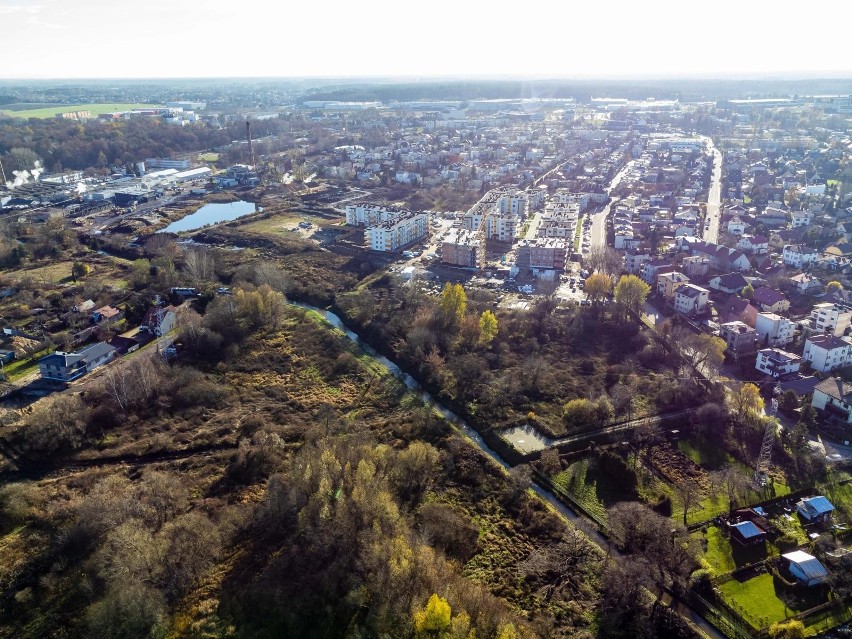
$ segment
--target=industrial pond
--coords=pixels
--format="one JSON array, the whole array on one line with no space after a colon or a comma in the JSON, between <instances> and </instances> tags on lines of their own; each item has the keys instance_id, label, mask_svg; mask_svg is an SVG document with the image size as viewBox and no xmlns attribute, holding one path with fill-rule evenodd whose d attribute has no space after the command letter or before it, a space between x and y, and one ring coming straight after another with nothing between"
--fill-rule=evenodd
<instances>
[{"instance_id":1,"label":"industrial pond","mask_svg":"<svg viewBox=\"0 0 852 639\"><path fill-rule=\"evenodd\" d=\"M240 200L228 203L210 203L203 206L194 213L172 223L160 232L176 233L196 230L205 226L234 220L249 214L263 210L254 203Z\"/></svg>"}]
</instances>

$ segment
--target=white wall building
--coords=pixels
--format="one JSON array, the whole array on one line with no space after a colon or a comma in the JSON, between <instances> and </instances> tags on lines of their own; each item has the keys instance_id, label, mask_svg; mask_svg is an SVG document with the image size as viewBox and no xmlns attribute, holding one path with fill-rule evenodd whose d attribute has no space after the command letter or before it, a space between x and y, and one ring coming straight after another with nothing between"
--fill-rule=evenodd
<instances>
[{"instance_id":1,"label":"white wall building","mask_svg":"<svg viewBox=\"0 0 852 639\"><path fill-rule=\"evenodd\" d=\"M785 265L794 267L800 269L809 264L813 264L818 258L818 254L816 250L802 245L786 245L783 247L782 260Z\"/></svg>"},{"instance_id":2,"label":"white wall building","mask_svg":"<svg viewBox=\"0 0 852 639\"><path fill-rule=\"evenodd\" d=\"M843 336L852 323L852 308L851 308L828 302L817 304L812 308L810 316L813 328L818 332L823 333L828 332L832 335L837 336Z\"/></svg>"},{"instance_id":3,"label":"white wall building","mask_svg":"<svg viewBox=\"0 0 852 639\"><path fill-rule=\"evenodd\" d=\"M775 313L765 312L761 312L756 315L755 327L758 337L758 341L761 345L765 344L772 347L785 346L793 340L795 329L795 324L788 319Z\"/></svg>"},{"instance_id":4,"label":"white wall building","mask_svg":"<svg viewBox=\"0 0 852 639\"><path fill-rule=\"evenodd\" d=\"M685 284L677 288L674 299L674 307L676 311L687 315L704 312L709 298L709 290L692 284Z\"/></svg>"},{"instance_id":5,"label":"white wall building","mask_svg":"<svg viewBox=\"0 0 852 639\"><path fill-rule=\"evenodd\" d=\"M779 377L791 373L799 372L801 358L794 354L779 349L771 348L758 351L755 367L757 370L773 377Z\"/></svg>"},{"instance_id":6,"label":"white wall building","mask_svg":"<svg viewBox=\"0 0 852 639\"><path fill-rule=\"evenodd\" d=\"M826 373L849 365L852 361L852 342L847 338L841 338L831 335L815 335L808 338L805 343L802 360L810 363L811 368L818 372Z\"/></svg>"},{"instance_id":7,"label":"white wall building","mask_svg":"<svg viewBox=\"0 0 852 639\"><path fill-rule=\"evenodd\" d=\"M396 250L425 237L428 231L428 215L424 213L408 212L392 219L367 228L365 234L371 250L387 252Z\"/></svg>"}]
</instances>

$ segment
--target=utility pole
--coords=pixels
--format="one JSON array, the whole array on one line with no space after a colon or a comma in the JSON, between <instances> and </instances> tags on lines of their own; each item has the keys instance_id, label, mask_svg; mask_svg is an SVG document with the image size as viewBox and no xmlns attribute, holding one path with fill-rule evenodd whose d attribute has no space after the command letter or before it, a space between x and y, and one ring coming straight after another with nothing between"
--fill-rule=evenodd
<instances>
[{"instance_id":1,"label":"utility pole","mask_svg":"<svg viewBox=\"0 0 852 639\"><path fill-rule=\"evenodd\" d=\"M777 412L778 402L777 398L772 398L767 416L769 419L767 420L760 452L756 465L754 478L756 486L761 487L766 484L767 476L771 460L771 455L776 433L776 429L775 416Z\"/></svg>"}]
</instances>

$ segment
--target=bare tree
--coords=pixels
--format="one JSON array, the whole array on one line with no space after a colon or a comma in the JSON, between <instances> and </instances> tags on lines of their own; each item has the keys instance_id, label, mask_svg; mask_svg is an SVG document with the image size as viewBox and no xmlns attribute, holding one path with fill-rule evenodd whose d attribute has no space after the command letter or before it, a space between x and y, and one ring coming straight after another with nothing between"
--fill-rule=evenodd
<instances>
[{"instance_id":1,"label":"bare tree","mask_svg":"<svg viewBox=\"0 0 852 639\"><path fill-rule=\"evenodd\" d=\"M733 511L737 504L747 493L750 482L749 476L737 466L731 464L717 471L713 472L710 476L711 487L716 493L720 492L727 497L729 506L729 512Z\"/></svg>"},{"instance_id":2,"label":"bare tree","mask_svg":"<svg viewBox=\"0 0 852 639\"><path fill-rule=\"evenodd\" d=\"M195 283L201 283L211 280L214 273L214 262L208 249L194 248L186 251L184 258L184 269L189 278Z\"/></svg>"},{"instance_id":3,"label":"bare tree","mask_svg":"<svg viewBox=\"0 0 852 639\"><path fill-rule=\"evenodd\" d=\"M583 264L590 270L598 272L614 277L621 273L623 264L621 255L611 247L594 247L583 260Z\"/></svg>"}]
</instances>

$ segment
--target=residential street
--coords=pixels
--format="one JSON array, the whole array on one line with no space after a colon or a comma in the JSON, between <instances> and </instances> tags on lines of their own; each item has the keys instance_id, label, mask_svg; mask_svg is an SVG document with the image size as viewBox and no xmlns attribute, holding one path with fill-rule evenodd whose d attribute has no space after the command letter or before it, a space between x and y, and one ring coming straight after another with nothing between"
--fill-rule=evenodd
<instances>
[{"instance_id":1,"label":"residential street","mask_svg":"<svg viewBox=\"0 0 852 639\"><path fill-rule=\"evenodd\" d=\"M721 186L722 154L714 145L710 138L704 138L707 142L714 158L711 186L709 190L706 214L706 218L709 222L709 226L705 227L704 240L711 243L718 243L719 228L720 222Z\"/></svg>"},{"instance_id":2,"label":"residential street","mask_svg":"<svg viewBox=\"0 0 852 639\"><path fill-rule=\"evenodd\" d=\"M603 210L598 213L592 215L591 243L590 244L591 248L602 247L606 247L606 221L611 209L612 202L605 206ZM610 193L617 187L624 177L632 168L634 161L631 160L616 174L607 190Z\"/></svg>"}]
</instances>

